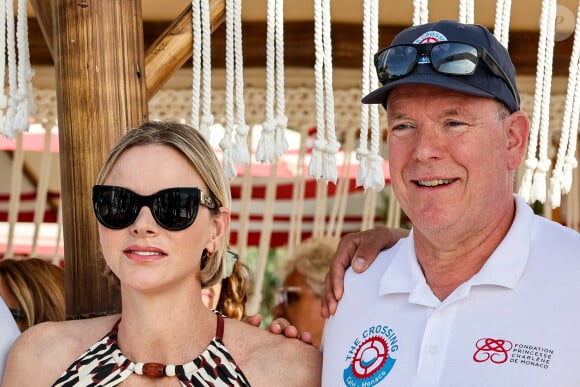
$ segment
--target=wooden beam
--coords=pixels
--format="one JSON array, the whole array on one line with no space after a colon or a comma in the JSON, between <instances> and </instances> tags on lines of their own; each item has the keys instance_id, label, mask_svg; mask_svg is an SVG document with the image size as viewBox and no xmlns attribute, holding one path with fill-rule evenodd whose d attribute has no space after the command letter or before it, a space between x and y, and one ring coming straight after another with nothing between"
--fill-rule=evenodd
<instances>
[{"instance_id":1,"label":"wooden beam","mask_svg":"<svg viewBox=\"0 0 580 387\"><path fill-rule=\"evenodd\" d=\"M149 47L146 60L147 80L150 96L154 95L165 79L181 66L191 66L191 17L186 10L175 23L163 22L144 22L144 37L145 47ZM313 22L290 22L285 24L285 64L290 67L313 67L314 59ZM361 66L362 46L362 26L357 24L334 23L332 27L333 43L333 65L338 68L356 68ZM533 31L512 31L510 35L509 50L519 75L535 75L539 34ZM249 67L265 67L266 43L266 22L244 22L243 30L244 66ZM29 25L29 34L32 64L45 65L53 63L37 21L32 18ZM217 68L225 68L225 25L219 22L221 14L212 25L215 30L212 36L212 65ZM573 38L555 42L554 55L554 75L563 76L567 75L572 48ZM404 26L381 26L380 31L381 46L387 45ZM180 53L174 57L159 56L160 52L167 53L169 45L179 47ZM215 13L222 12L218 8L224 0L212 0L210 4ZM164 73L155 75L154 68L161 68Z\"/></svg>"},{"instance_id":2,"label":"wooden beam","mask_svg":"<svg viewBox=\"0 0 580 387\"><path fill-rule=\"evenodd\" d=\"M181 14L166 30L160 33L154 35L159 36L147 50L145 54L145 72L147 75L147 80L148 98L151 99L168 79L174 73L181 68L192 55L193 38L192 33L192 8L190 4ZM209 0L211 30L213 31L222 24L225 19L225 0ZM149 33L153 33L149 25L144 28Z\"/></svg>"},{"instance_id":3,"label":"wooden beam","mask_svg":"<svg viewBox=\"0 0 580 387\"><path fill-rule=\"evenodd\" d=\"M119 290L112 275L104 276L106 264L100 253L97 223L92 210L91 199L91 187L95 182L98 171L108 152L128 128L136 126L147 118L147 103L145 81L142 71L144 67L144 48L140 0L107 1L97 0L52 0L54 29L54 43L57 104L60 148L62 199L65 258L66 302L67 318L81 318L120 312L120 301Z\"/></svg>"}]
</instances>

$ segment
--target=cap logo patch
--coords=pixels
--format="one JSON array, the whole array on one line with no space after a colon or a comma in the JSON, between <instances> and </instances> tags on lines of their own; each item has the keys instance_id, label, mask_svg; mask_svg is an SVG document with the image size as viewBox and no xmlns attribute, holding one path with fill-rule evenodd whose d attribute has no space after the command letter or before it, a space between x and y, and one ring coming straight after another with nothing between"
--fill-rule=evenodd
<instances>
[{"instance_id":1,"label":"cap logo patch","mask_svg":"<svg viewBox=\"0 0 580 387\"><path fill-rule=\"evenodd\" d=\"M428 31L423 34L413 41L413 44L425 44L436 43L442 41L447 41L448 39L442 34L436 31ZM421 56L417 63L420 64L430 63L430 60L428 56Z\"/></svg>"}]
</instances>

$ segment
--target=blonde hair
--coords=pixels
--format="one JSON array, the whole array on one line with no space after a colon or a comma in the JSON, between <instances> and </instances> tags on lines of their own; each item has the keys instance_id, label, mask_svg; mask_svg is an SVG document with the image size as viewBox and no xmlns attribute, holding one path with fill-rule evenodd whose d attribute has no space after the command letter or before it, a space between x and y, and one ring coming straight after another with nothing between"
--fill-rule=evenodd
<instances>
[{"instance_id":1,"label":"blonde hair","mask_svg":"<svg viewBox=\"0 0 580 387\"><path fill-rule=\"evenodd\" d=\"M110 173L119 157L129 149L135 146L154 145L165 145L178 151L188 160L207 186L208 193L217 204L217 208L213 210L216 217L220 212L220 207L231 208L231 195L229 186L223 174L223 169L212 147L199 131L185 124L171 121L150 121L143 123L137 127L128 131L111 151L101 169L97 178L97 184L102 184ZM201 281L203 287L216 282L221 274L223 259L229 239L229 227L217 251L207 255L207 259L201 270Z\"/></svg>"},{"instance_id":2,"label":"blonde hair","mask_svg":"<svg viewBox=\"0 0 580 387\"><path fill-rule=\"evenodd\" d=\"M232 272L229 277L222 279L222 286L218 303L216 309L231 318L240 320L247 315L246 303L252 294L253 286L253 277L251 269L247 265L238 259L234 264Z\"/></svg>"},{"instance_id":3,"label":"blonde hair","mask_svg":"<svg viewBox=\"0 0 580 387\"><path fill-rule=\"evenodd\" d=\"M286 276L295 270L303 276L306 282L314 291L319 298L324 290L325 278L333 259L338 245L339 239L334 237L312 237L301 242L297 247L292 257L285 263L285 270Z\"/></svg>"},{"instance_id":4,"label":"blonde hair","mask_svg":"<svg viewBox=\"0 0 580 387\"><path fill-rule=\"evenodd\" d=\"M0 261L0 278L15 296L21 307L26 319L23 326L24 330L36 324L47 321L65 321L65 285L64 270L60 267L39 258L29 258L27 259L4 259Z\"/></svg>"}]
</instances>

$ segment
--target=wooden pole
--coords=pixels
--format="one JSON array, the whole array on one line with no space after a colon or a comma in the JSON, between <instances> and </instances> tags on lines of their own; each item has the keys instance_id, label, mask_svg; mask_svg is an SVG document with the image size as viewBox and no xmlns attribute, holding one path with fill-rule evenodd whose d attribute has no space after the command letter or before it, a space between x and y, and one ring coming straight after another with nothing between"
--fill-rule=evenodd
<instances>
[{"instance_id":1,"label":"wooden pole","mask_svg":"<svg viewBox=\"0 0 580 387\"><path fill-rule=\"evenodd\" d=\"M185 9L181 15L148 50L146 66L143 38L141 0L106 1L100 0L30 0L54 60L55 69L60 150L61 190L65 252L65 270L67 318L84 318L120 312L120 299L116 281L109 275L104 275L106 265L100 253L97 226L91 207L91 188L101 165L108 152L125 132L148 118L147 102L169 78L192 54L191 6ZM225 0L210 0L212 31L222 23L225 15ZM152 80L147 82L145 72Z\"/></svg>"},{"instance_id":2,"label":"wooden pole","mask_svg":"<svg viewBox=\"0 0 580 387\"><path fill-rule=\"evenodd\" d=\"M120 308L120 298L112 276L103 276L106 265L100 253L96 220L92 211L91 189L99 169L107 153L128 128L135 126L147 118L147 103L144 73L144 55L141 4L139 0L108 1L98 0L53 0L53 35L60 149L66 279L66 305L68 318L83 318L118 312Z\"/></svg>"}]
</instances>

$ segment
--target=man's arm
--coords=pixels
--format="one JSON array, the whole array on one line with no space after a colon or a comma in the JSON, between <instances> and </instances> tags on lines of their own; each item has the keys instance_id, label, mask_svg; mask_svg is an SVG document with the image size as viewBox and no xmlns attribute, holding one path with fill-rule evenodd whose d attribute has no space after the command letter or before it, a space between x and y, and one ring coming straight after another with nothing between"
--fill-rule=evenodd
<instances>
[{"instance_id":1,"label":"man's arm","mask_svg":"<svg viewBox=\"0 0 580 387\"><path fill-rule=\"evenodd\" d=\"M326 276L325 283L325 289L321 300L322 304L322 316L326 318L335 313L338 301L342 298L343 290L344 273L350 265L356 273L364 272L374 260L380 251L393 246L400 239L405 237L409 234L409 230L398 228L376 227L372 229L350 234L343 237L339 244L329 272Z\"/></svg>"}]
</instances>

